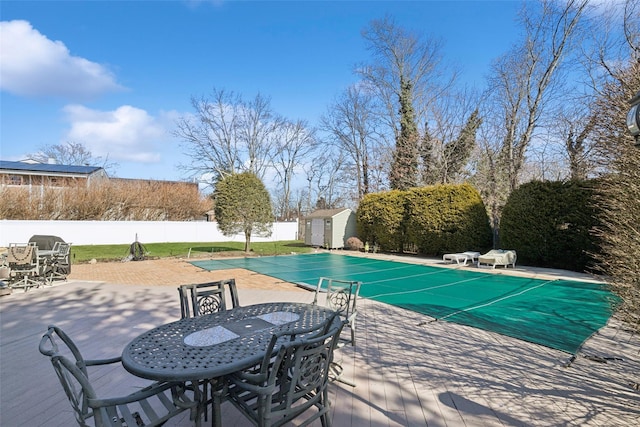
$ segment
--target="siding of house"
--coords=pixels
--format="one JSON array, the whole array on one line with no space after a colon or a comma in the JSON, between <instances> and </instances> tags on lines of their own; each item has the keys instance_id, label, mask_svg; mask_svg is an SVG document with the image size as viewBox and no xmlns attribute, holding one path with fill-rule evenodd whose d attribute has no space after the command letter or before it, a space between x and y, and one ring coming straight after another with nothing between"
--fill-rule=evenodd
<instances>
[{"instance_id":1,"label":"siding of house","mask_svg":"<svg viewBox=\"0 0 640 427\"><path fill-rule=\"evenodd\" d=\"M45 188L61 188L80 185L89 185L91 182L109 179L104 169L100 167L51 164L5 161L0 161L0 186L5 187L27 187L31 189L43 190Z\"/></svg>"}]
</instances>

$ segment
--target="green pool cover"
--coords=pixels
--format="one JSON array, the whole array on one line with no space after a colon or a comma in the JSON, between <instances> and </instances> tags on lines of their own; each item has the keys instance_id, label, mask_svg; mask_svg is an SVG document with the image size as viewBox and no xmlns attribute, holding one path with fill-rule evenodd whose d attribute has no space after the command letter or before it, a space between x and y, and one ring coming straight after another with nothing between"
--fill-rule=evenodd
<instances>
[{"instance_id":1,"label":"green pool cover","mask_svg":"<svg viewBox=\"0 0 640 427\"><path fill-rule=\"evenodd\" d=\"M300 255L193 261L194 265L207 270L242 268L314 289L320 277L362 282L360 296L425 314L434 318L488 330L574 354L578 351L584 341L606 324L614 309L617 299L604 284L565 280L544 280L489 273L468 268L453 269L327 253Z\"/></svg>"}]
</instances>

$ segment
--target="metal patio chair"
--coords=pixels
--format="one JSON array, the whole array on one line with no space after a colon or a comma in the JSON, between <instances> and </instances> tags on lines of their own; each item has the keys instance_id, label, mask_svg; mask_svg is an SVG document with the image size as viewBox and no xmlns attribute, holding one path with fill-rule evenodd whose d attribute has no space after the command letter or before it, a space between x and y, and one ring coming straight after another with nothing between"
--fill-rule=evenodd
<instances>
[{"instance_id":1,"label":"metal patio chair","mask_svg":"<svg viewBox=\"0 0 640 427\"><path fill-rule=\"evenodd\" d=\"M70 250L71 244L65 242L55 241L51 254L47 258L43 270L44 279L47 284L52 285L54 279L59 279L66 280L69 273L71 264L70 259Z\"/></svg>"},{"instance_id":2,"label":"metal patio chair","mask_svg":"<svg viewBox=\"0 0 640 427\"><path fill-rule=\"evenodd\" d=\"M200 316L220 312L232 308L240 306L235 279L226 279L217 281L197 284L182 285L178 287L181 310L181 318L186 318ZM208 405L214 405L214 411L213 416L219 419L220 415L219 410L216 413L216 409L224 398L224 390L222 378L214 378L200 381L196 384L189 384L188 388L194 390L199 387L205 399L204 409L205 421L208 417ZM209 391L210 389L211 397L209 397Z\"/></svg>"},{"instance_id":3,"label":"metal patio chair","mask_svg":"<svg viewBox=\"0 0 640 427\"><path fill-rule=\"evenodd\" d=\"M307 425L320 417L323 427L330 427L328 389L330 366L339 335L345 322L335 322L336 313L317 328L293 331L283 331L273 335L261 363L250 370L237 372L227 377L228 399L235 407L258 427L274 427L283 425L305 414L311 414L300 425ZM315 407L316 411L306 412Z\"/></svg>"},{"instance_id":4,"label":"metal patio chair","mask_svg":"<svg viewBox=\"0 0 640 427\"><path fill-rule=\"evenodd\" d=\"M348 344L355 347L356 341L356 318L358 313L357 306L357 300L362 282L357 281L338 280L320 276L316 289L313 304L319 304L324 298L324 306L338 312L345 321L349 334L346 338L343 333L339 338L338 343L338 347L342 347ZM345 379L342 375L344 370L340 361L334 361L331 366L332 370L332 380L341 382L348 385L355 387L355 383ZM326 289L323 288L323 284L326 284Z\"/></svg>"},{"instance_id":5,"label":"metal patio chair","mask_svg":"<svg viewBox=\"0 0 640 427\"><path fill-rule=\"evenodd\" d=\"M235 279L226 279L223 280L205 283L182 285L178 288L181 308L181 317L186 318L219 312L239 306L239 301ZM228 289L230 300L228 302L226 289Z\"/></svg>"},{"instance_id":6,"label":"metal patio chair","mask_svg":"<svg viewBox=\"0 0 640 427\"><path fill-rule=\"evenodd\" d=\"M90 379L88 367L102 366L120 363L121 357L96 360L85 360L75 344L64 331L52 324L42 338L38 350L49 358L75 413L76 420L80 426L111 427L123 427L156 426L161 425L171 418L187 410L191 410L191 420L199 425L199 397L190 398L186 395L184 384L178 383L155 382L131 394L122 397L98 398Z\"/></svg>"},{"instance_id":7,"label":"metal patio chair","mask_svg":"<svg viewBox=\"0 0 640 427\"><path fill-rule=\"evenodd\" d=\"M41 268L38 255L38 250L36 245L32 243L10 243L7 252L6 262L10 270L9 277L9 287L14 288L24 288L26 292L30 287L40 287L43 283L43 279L41 276Z\"/></svg>"}]
</instances>

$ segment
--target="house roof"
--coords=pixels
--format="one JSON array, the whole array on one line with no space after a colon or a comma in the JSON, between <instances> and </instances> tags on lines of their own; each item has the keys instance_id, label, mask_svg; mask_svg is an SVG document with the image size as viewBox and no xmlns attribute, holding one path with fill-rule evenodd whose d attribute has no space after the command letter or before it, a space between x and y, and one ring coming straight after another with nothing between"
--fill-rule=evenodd
<instances>
[{"instance_id":1,"label":"house roof","mask_svg":"<svg viewBox=\"0 0 640 427\"><path fill-rule=\"evenodd\" d=\"M90 175L103 168L94 166L82 166L57 164L39 163L31 163L11 161L4 161L0 160L0 170L6 172L10 171L19 172L33 172L46 174L47 173L56 173L82 175Z\"/></svg>"},{"instance_id":2,"label":"house roof","mask_svg":"<svg viewBox=\"0 0 640 427\"><path fill-rule=\"evenodd\" d=\"M351 211L350 209L346 208L340 208L338 209L323 209L317 210L306 216L306 218L322 218L333 217L345 211Z\"/></svg>"}]
</instances>

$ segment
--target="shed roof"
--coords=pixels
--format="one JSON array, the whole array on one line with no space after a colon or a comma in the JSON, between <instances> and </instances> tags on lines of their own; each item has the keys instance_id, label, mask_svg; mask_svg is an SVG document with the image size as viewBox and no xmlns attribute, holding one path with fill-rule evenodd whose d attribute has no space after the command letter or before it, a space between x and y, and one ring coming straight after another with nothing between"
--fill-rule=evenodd
<instances>
[{"instance_id":1,"label":"shed roof","mask_svg":"<svg viewBox=\"0 0 640 427\"><path fill-rule=\"evenodd\" d=\"M333 217L345 211L351 211L350 209L346 208L340 208L338 209L321 209L317 210L306 216L306 218L322 218Z\"/></svg>"}]
</instances>

